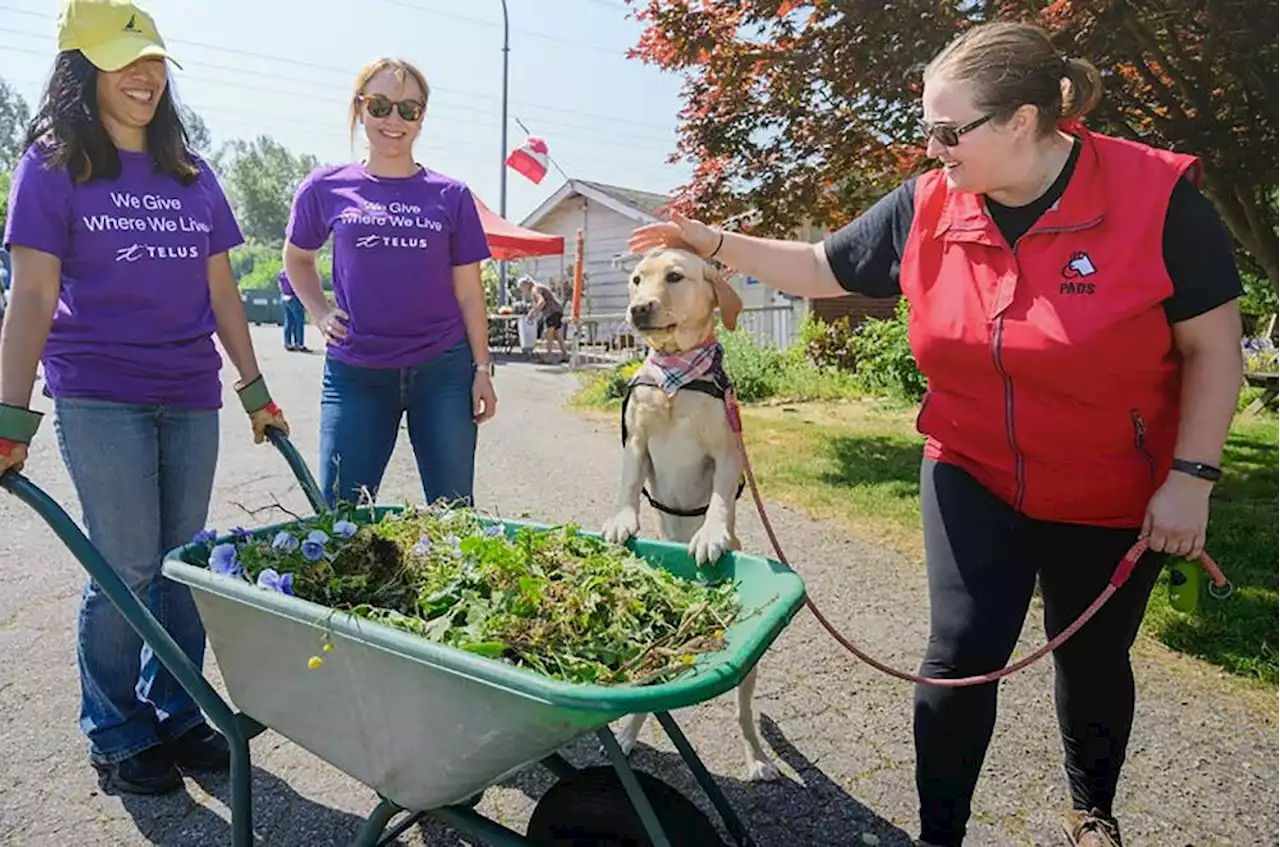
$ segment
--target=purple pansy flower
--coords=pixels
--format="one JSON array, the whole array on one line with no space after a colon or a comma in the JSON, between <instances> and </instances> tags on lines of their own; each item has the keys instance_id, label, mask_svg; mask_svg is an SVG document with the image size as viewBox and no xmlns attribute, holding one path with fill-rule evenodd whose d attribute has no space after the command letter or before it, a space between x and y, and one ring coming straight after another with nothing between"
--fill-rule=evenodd
<instances>
[{"instance_id":1,"label":"purple pansy flower","mask_svg":"<svg viewBox=\"0 0 1280 847\"><path fill-rule=\"evenodd\" d=\"M293 573L288 573L281 575L274 569L268 568L260 572L257 581L257 586L270 590L274 590L289 596L293 596Z\"/></svg>"},{"instance_id":2,"label":"purple pansy flower","mask_svg":"<svg viewBox=\"0 0 1280 847\"><path fill-rule=\"evenodd\" d=\"M302 542L301 547L303 555L308 561L315 561L321 558L325 555L325 550L324 543L313 539L312 537L308 537L308 539Z\"/></svg>"},{"instance_id":3,"label":"purple pansy flower","mask_svg":"<svg viewBox=\"0 0 1280 847\"><path fill-rule=\"evenodd\" d=\"M193 543L202 544L210 543L216 540L218 534L216 530L210 529L196 532L192 539Z\"/></svg>"},{"instance_id":4,"label":"purple pansy flower","mask_svg":"<svg viewBox=\"0 0 1280 847\"><path fill-rule=\"evenodd\" d=\"M334 523L332 528L334 533L343 538L350 538L357 532L357 526L353 522L345 520L339 520Z\"/></svg>"},{"instance_id":5,"label":"purple pansy flower","mask_svg":"<svg viewBox=\"0 0 1280 847\"><path fill-rule=\"evenodd\" d=\"M224 543L214 546L210 558L210 567L214 572L227 576L237 576L241 571L241 566L238 560L236 549L233 544Z\"/></svg>"},{"instance_id":6,"label":"purple pansy flower","mask_svg":"<svg viewBox=\"0 0 1280 847\"><path fill-rule=\"evenodd\" d=\"M493 524L484 528L483 532L483 536L488 537L498 537L503 535L504 531L502 526L498 524Z\"/></svg>"},{"instance_id":7,"label":"purple pansy flower","mask_svg":"<svg viewBox=\"0 0 1280 847\"><path fill-rule=\"evenodd\" d=\"M286 553L291 553L299 549L300 543L297 537L287 531L281 530L274 537L271 546L275 549L280 550Z\"/></svg>"},{"instance_id":8,"label":"purple pansy flower","mask_svg":"<svg viewBox=\"0 0 1280 847\"><path fill-rule=\"evenodd\" d=\"M424 535L417 542L412 549L412 552L424 556L429 555L432 549L433 545L430 539Z\"/></svg>"},{"instance_id":9,"label":"purple pansy flower","mask_svg":"<svg viewBox=\"0 0 1280 847\"><path fill-rule=\"evenodd\" d=\"M461 540L456 534L451 533L443 539L445 543L449 544L452 552L455 557L459 557L463 554L460 548Z\"/></svg>"},{"instance_id":10,"label":"purple pansy flower","mask_svg":"<svg viewBox=\"0 0 1280 847\"><path fill-rule=\"evenodd\" d=\"M231 529L230 534L235 539L241 541L249 539L252 535L251 531L238 526Z\"/></svg>"}]
</instances>

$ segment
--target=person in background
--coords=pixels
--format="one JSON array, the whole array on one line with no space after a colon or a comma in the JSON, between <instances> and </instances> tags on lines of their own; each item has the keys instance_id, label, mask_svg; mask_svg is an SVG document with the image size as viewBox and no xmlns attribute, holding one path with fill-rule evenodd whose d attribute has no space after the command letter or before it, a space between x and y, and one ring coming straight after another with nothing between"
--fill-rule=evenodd
<instances>
[{"instance_id":1,"label":"person in background","mask_svg":"<svg viewBox=\"0 0 1280 847\"><path fill-rule=\"evenodd\" d=\"M1003 668L1015 647L1038 578L1043 594L1046 636L1056 637L1099 596L1127 551L1142 538L1150 545L1123 587L1054 653L1056 706L1073 808L1061 820L1066 839L1080 847L1118 847L1122 839L1113 806L1135 711L1135 686L1129 653L1165 557L1197 555L1204 548L1210 497L1241 386L1241 286L1229 237L1211 204L1197 189L1198 159L1090 132L1078 120L1100 100L1102 79L1090 62L1060 55L1039 27L1003 22L972 27L933 59L924 72L923 113L927 153L942 165L904 183L820 244L794 243L720 231L681 217L639 228L631 238L633 251L679 243L795 295L814 298L859 294L908 299L912 353L928 384L916 425L926 437L920 495L932 627L920 675L955 679ZM914 722L922 845L960 845L965 836L974 791L997 716L997 683L960 688L917 686Z\"/></svg>"},{"instance_id":2,"label":"person in background","mask_svg":"<svg viewBox=\"0 0 1280 847\"><path fill-rule=\"evenodd\" d=\"M293 201L284 250L284 266L295 291L325 336L327 345L321 402L320 471L322 488L330 504L374 498L396 443L401 420L405 415L426 501L472 502L477 426L494 416L497 405L488 350L488 329L480 263L491 255L471 192L464 183L416 163L412 149L422 129L429 91L424 75L407 61L380 58L359 72L350 106L350 130L362 126L369 153L366 161L317 168L303 180ZM334 240L333 283L336 307L326 301L316 266L316 253L331 236Z\"/></svg>"},{"instance_id":3,"label":"person in background","mask_svg":"<svg viewBox=\"0 0 1280 847\"><path fill-rule=\"evenodd\" d=\"M286 272L282 269L277 278L281 296L281 304L283 315L284 346L287 351L310 352L305 345L305 336L306 314L304 308L294 292Z\"/></svg>"},{"instance_id":4,"label":"person in background","mask_svg":"<svg viewBox=\"0 0 1280 847\"><path fill-rule=\"evenodd\" d=\"M190 149L167 73L167 50L149 14L120 0L69 0L58 18L59 52L13 176L4 244L13 257L12 311L0 335L0 473L21 469L42 416L29 408L37 362L43 359L58 445L81 506L89 539L199 669L204 661L205 632L188 588L161 577L162 554L191 540L206 524L219 447L220 357L212 336L217 335L240 378L235 387L258 443L270 428L289 431L261 376L227 252L244 241L215 174ZM95 582L89 581L80 600L76 640L81 686L80 722L103 790L158 794L182 788L182 771L227 770L230 752L225 739L208 725L197 704L153 655Z\"/></svg>"},{"instance_id":5,"label":"person in background","mask_svg":"<svg viewBox=\"0 0 1280 847\"><path fill-rule=\"evenodd\" d=\"M550 360L553 342L558 343L562 357L561 361L567 361L569 357L563 334L563 306L548 286L528 276L523 276L519 282L519 290L526 296L532 296L533 306L525 319L531 320L538 319L544 327L547 352L544 361Z\"/></svg>"}]
</instances>

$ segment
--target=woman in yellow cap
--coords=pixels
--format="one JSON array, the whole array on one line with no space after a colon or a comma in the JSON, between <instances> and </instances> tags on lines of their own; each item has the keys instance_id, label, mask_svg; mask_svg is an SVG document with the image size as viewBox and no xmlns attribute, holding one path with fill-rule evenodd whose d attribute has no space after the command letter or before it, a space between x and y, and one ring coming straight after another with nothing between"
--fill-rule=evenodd
<instances>
[{"instance_id":1,"label":"woman in yellow cap","mask_svg":"<svg viewBox=\"0 0 1280 847\"><path fill-rule=\"evenodd\" d=\"M192 153L167 78L166 48L149 14L120 0L70 0L59 17L59 55L13 177L4 243L13 258L12 312L0 340L0 473L21 466L41 418L29 406L38 359L44 363L46 391L54 400L56 436L93 543L199 668L206 636L188 590L160 575L163 552L188 541L205 526L218 453L221 361L212 336L216 333L240 377L236 388L259 443L268 427L289 431L260 374L227 252L244 241L223 192L209 167ZM226 740L206 723L200 710L91 580L80 602L77 643L82 695L80 723L103 789L155 794L181 788L181 770L223 770L230 760Z\"/></svg>"}]
</instances>

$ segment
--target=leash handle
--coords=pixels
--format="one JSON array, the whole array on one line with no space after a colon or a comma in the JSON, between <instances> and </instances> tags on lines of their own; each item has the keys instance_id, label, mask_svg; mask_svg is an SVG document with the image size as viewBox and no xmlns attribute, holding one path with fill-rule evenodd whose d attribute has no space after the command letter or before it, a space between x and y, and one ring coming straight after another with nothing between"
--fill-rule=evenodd
<instances>
[{"instance_id":1,"label":"leash handle","mask_svg":"<svg viewBox=\"0 0 1280 847\"><path fill-rule=\"evenodd\" d=\"M1016 673L1054 651L1088 622L1129 578L1137 563L1149 546L1148 539L1140 538L1119 562L1109 582L1095 600L1074 622L1032 654L1004 668L986 673L962 678L930 678L893 668L877 660L862 650L834 627L806 592L805 603L820 624L835 641L860 660L885 674L907 682L938 687L959 688L991 683ZM735 398L728 395L726 405L726 412L736 436L746 475L758 513L779 561L788 567L792 567L781 547L763 504L743 439L740 414ZM1215 561L1204 551L1196 558L1218 587L1227 587L1226 593L1214 596L1225 597L1230 591L1230 585Z\"/></svg>"}]
</instances>

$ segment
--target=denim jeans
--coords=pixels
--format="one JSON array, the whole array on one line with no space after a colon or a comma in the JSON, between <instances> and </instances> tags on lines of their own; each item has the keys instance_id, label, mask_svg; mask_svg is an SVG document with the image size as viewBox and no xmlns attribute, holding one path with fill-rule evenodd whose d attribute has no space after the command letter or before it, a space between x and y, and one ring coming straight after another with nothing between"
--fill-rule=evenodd
<instances>
[{"instance_id":1,"label":"denim jeans","mask_svg":"<svg viewBox=\"0 0 1280 847\"><path fill-rule=\"evenodd\" d=\"M350 366L327 356L324 369L321 408L320 456L320 486L331 509L338 501L361 503L376 495L397 440L401 418L407 415L409 439L415 454L426 502L442 500L470 504L473 500L474 462L477 438L472 399L474 358L465 339L427 362L412 367L380 369Z\"/></svg>"},{"instance_id":2,"label":"denim jeans","mask_svg":"<svg viewBox=\"0 0 1280 847\"><path fill-rule=\"evenodd\" d=\"M55 429L62 456L77 493L88 538L125 583L147 606L197 668L202 668L206 636L189 589L162 577L160 569L164 553L186 542L206 525L219 443L219 416L216 410L185 410L162 406L141 406L82 399L55 400ZM77 645L81 687L80 729L88 736L93 760L111 764L181 735L204 720L196 703L163 666L93 580L88 581L79 603Z\"/></svg>"},{"instance_id":3,"label":"denim jeans","mask_svg":"<svg viewBox=\"0 0 1280 847\"><path fill-rule=\"evenodd\" d=\"M306 321L305 310L300 300L296 296L286 299L282 299L281 303L283 314L283 325L284 343L286 347L293 346L302 346L305 340L304 333Z\"/></svg>"}]
</instances>

